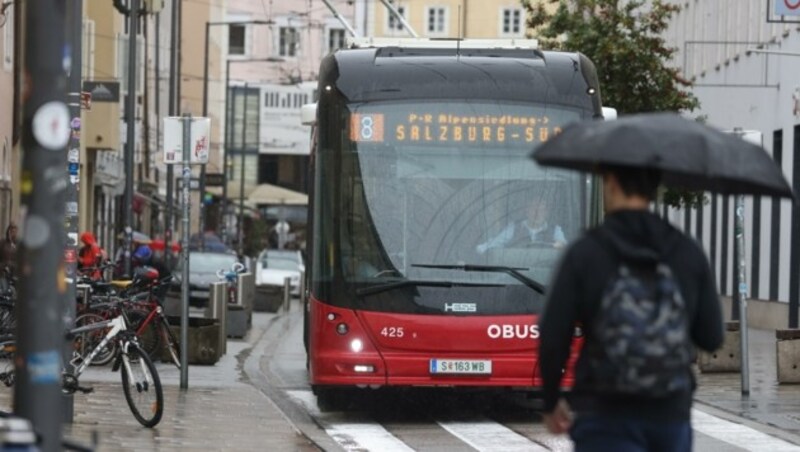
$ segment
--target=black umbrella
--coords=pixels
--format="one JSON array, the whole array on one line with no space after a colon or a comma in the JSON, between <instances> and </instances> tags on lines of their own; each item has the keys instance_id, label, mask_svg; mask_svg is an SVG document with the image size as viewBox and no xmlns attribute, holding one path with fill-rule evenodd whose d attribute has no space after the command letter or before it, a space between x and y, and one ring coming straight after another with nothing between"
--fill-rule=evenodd
<instances>
[{"instance_id":1,"label":"black umbrella","mask_svg":"<svg viewBox=\"0 0 800 452\"><path fill-rule=\"evenodd\" d=\"M731 194L758 194L793 198L793 193L781 170L763 149L735 135L722 132L672 113L648 113L632 115L609 121L587 121L575 123L567 127L558 135L544 143L533 152L532 157L540 164L584 171L595 171L603 165L612 165L661 169L663 183L669 186Z\"/></svg>"}]
</instances>

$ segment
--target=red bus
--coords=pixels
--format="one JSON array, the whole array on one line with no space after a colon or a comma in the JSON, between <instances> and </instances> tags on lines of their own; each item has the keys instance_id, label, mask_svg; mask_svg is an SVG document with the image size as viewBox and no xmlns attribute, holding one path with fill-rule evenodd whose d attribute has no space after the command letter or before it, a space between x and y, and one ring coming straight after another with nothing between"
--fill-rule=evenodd
<instances>
[{"instance_id":1,"label":"red bus","mask_svg":"<svg viewBox=\"0 0 800 452\"><path fill-rule=\"evenodd\" d=\"M311 169L312 188L309 209L309 243L308 295L305 301L305 338L310 383L322 410L335 409L350 389L389 387L462 387L535 391L542 383L537 369L538 317L544 302L543 292L565 244L600 217L597 180L587 175L540 167L529 158L533 149L573 121L602 118L598 79L593 63L580 53L540 51L533 40L485 40L365 39L326 57L321 64ZM569 370L563 383L568 386L572 378ZM572 363L577 358L577 340Z\"/></svg>"}]
</instances>

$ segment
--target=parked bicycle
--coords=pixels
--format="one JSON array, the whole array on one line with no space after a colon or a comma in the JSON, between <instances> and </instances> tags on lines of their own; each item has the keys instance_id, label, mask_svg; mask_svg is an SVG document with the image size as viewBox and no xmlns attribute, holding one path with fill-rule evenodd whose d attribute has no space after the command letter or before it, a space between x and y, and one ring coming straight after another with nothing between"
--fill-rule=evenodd
<instances>
[{"instance_id":1,"label":"parked bicycle","mask_svg":"<svg viewBox=\"0 0 800 452\"><path fill-rule=\"evenodd\" d=\"M80 314L76 320L76 325L81 326L104 321L119 314L120 309L125 311L133 329L140 339L140 344L152 359L156 359L164 346L170 359L176 367L180 368L180 355L178 341L171 330L160 299L157 294L163 288L170 284L171 276L158 281L158 274L144 268L126 287L121 289L119 296L114 292L90 295ZM112 360L116 351L110 348L102 351L96 361L97 365L104 365ZM107 347L113 347L112 343Z\"/></svg>"},{"instance_id":2,"label":"parked bicycle","mask_svg":"<svg viewBox=\"0 0 800 452\"><path fill-rule=\"evenodd\" d=\"M120 371L125 399L133 415L141 425L151 428L158 424L163 416L164 402L162 385L155 365L141 347L135 333L129 329L124 311L119 315L111 319L74 328L67 333L74 343L72 359L66 364L62 374L62 391L68 395L76 392L91 393L94 388L81 386L79 379L82 374L111 341L116 343L118 352L111 371ZM12 339L4 343L0 340L0 353L5 355L6 360L13 362L13 355L17 349ZM14 385L15 377L13 368L0 373L0 381L9 386ZM94 344L96 331L105 331L101 342Z\"/></svg>"}]
</instances>

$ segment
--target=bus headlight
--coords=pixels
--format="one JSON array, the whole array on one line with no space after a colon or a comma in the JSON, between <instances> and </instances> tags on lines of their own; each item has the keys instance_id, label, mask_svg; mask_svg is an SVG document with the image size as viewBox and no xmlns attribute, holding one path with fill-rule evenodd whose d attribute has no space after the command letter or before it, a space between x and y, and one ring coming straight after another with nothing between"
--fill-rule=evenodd
<instances>
[{"instance_id":1,"label":"bus headlight","mask_svg":"<svg viewBox=\"0 0 800 452\"><path fill-rule=\"evenodd\" d=\"M352 351L357 353L362 351L363 349L363 342L359 339L353 339L350 344L350 347Z\"/></svg>"},{"instance_id":2,"label":"bus headlight","mask_svg":"<svg viewBox=\"0 0 800 452\"><path fill-rule=\"evenodd\" d=\"M344 323L341 323L337 324L336 329L337 333L341 335L346 335L349 330L348 325Z\"/></svg>"}]
</instances>

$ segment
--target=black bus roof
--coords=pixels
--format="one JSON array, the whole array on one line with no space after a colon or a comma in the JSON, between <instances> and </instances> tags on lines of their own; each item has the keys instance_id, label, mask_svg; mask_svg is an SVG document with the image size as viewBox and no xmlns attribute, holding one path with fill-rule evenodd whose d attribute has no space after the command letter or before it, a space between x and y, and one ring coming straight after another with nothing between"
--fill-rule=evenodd
<instances>
[{"instance_id":1,"label":"black bus roof","mask_svg":"<svg viewBox=\"0 0 800 452\"><path fill-rule=\"evenodd\" d=\"M523 46L506 48L482 46L470 47L468 41L464 41L464 46L454 46L451 42L440 47L430 44L419 47L406 47L395 45L342 49L324 58L321 64L319 92L322 98L327 90L335 89L348 102L359 102L419 99L476 99L550 103L592 109L598 115L600 111L599 89L595 67L591 61L580 53L545 51Z\"/></svg>"}]
</instances>

